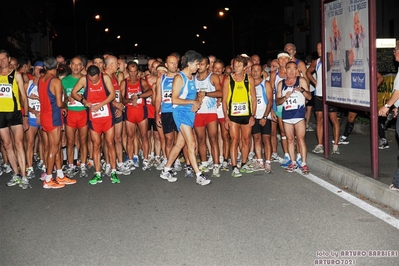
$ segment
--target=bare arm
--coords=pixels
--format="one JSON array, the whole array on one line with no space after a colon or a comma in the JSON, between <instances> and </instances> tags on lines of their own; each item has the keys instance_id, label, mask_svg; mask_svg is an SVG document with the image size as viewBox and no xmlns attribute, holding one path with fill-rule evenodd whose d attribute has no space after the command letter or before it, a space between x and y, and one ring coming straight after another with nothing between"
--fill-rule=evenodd
<instances>
[{"instance_id":1,"label":"bare arm","mask_svg":"<svg viewBox=\"0 0 399 266\"><path fill-rule=\"evenodd\" d=\"M86 76L82 76L75 85L71 92L71 97L77 101L81 102L83 96L78 94L78 91L81 89L86 87Z\"/></svg>"},{"instance_id":2,"label":"bare arm","mask_svg":"<svg viewBox=\"0 0 399 266\"><path fill-rule=\"evenodd\" d=\"M266 81L265 84L266 95L268 102L268 104L267 104L264 116L268 116L271 111L273 103L273 90L269 81Z\"/></svg>"},{"instance_id":3,"label":"bare arm","mask_svg":"<svg viewBox=\"0 0 399 266\"><path fill-rule=\"evenodd\" d=\"M223 94L222 91L222 87L220 83L220 79L218 75L216 74L212 74L211 78L211 82L215 87L215 91L213 92L209 92L208 91L207 96L215 98L221 98Z\"/></svg>"},{"instance_id":4,"label":"bare arm","mask_svg":"<svg viewBox=\"0 0 399 266\"><path fill-rule=\"evenodd\" d=\"M306 73L306 75L310 83L314 85L316 87L317 82L315 78L313 76L314 71L316 70L316 64L317 60L312 60L311 64L307 70Z\"/></svg>"}]
</instances>

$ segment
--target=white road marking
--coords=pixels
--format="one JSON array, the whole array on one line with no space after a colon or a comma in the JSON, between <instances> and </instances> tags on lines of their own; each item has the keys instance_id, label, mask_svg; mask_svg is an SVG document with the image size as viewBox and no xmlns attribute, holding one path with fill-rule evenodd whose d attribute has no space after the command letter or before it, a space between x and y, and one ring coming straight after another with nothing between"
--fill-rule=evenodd
<instances>
[{"instance_id":1,"label":"white road marking","mask_svg":"<svg viewBox=\"0 0 399 266\"><path fill-rule=\"evenodd\" d=\"M340 197L359 207L367 212L384 221L399 230L399 220L392 216L367 203L360 199L352 195L333 185L310 173L306 175L299 170L296 171L306 178L323 187Z\"/></svg>"}]
</instances>

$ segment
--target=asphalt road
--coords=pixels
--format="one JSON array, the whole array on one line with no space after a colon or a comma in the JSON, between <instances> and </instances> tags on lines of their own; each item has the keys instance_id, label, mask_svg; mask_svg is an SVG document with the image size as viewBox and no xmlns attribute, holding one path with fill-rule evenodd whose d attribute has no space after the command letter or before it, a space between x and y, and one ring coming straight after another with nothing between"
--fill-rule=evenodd
<instances>
[{"instance_id":1,"label":"asphalt road","mask_svg":"<svg viewBox=\"0 0 399 266\"><path fill-rule=\"evenodd\" d=\"M273 163L274 174L257 172L238 178L231 177L229 172L222 172L221 178L214 178L209 186L200 187L193 178L184 178L183 172L179 172L177 183L170 183L161 179L157 170L143 172L138 168L129 176L121 176L121 184L112 184L106 177L103 183L92 186L87 183L88 179L78 179L78 183L58 190L45 190L38 179L32 180L33 189L23 190L18 187L5 187L10 175L0 176L0 220L2 227L0 234L0 266L15 265L48 266L59 265L257 265L287 266L318 265L334 262L343 264L397 266L399 262L399 222L393 217L378 218L379 211L367 206L362 208L347 199L350 195L336 187L325 188L313 180L320 180L312 174L306 177L298 173L285 173L278 163ZM373 257L373 250L386 251L385 256Z\"/></svg>"}]
</instances>

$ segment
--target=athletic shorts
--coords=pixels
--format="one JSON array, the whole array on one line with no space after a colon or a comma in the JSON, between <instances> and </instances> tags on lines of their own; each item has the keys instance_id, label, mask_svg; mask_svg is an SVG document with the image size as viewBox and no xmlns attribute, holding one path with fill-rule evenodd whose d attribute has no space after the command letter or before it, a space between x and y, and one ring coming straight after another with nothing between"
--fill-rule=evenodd
<instances>
[{"instance_id":1,"label":"athletic shorts","mask_svg":"<svg viewBox=\"0 0 399 266\"><path fill-rule=\"evenodd\" d=\"M158 130L156 125L156 121L155 118L148 118L148 131L153 130L153 131L157 131Z\"/></svg>"},{"instance_id":2,"label":"athletic shorts","mask_svg":"<svg viewBox=\"0 0 399 266\"><path fill-rule=\"evenodd\" d=\"M205 126L211 122L217 121L218 118L216 113L203 113L198 114L198 112L195 117L194 124L195 127L201 127Z\"/></svg>"},{"instance_id":3,"label":"athletic shorts","mask_svg":"<svg viewBox=\"0 0 399 266\"><path fill-rule=\"evenodd\" d=\"M135 107L131 106L127 106L125 110L125 121L129 121L129 122L137 124L139 123L148 117L148 112L146 106Z\"/></svg>"},{"instance_id":4,"label":"athletic shorts","mask_svg":"<svg viewBox=\"0 0 399 266\"><path fill-rule=\"evenodd\" d=\"M37 118L35 117L29 117L28 120L29 126L32 127L39 128L37 129L41 128L41 125L37 124Z\"/></svg>"},{"instance_id":5,"label":"athletic shorts","mask_svg":"<svg viewBox=\"0 0 399 266\"><path fill-rule=\"evenodd\" d=\"M313 97L309 100L307 100L306 105L306 107L311 106L313 107L314 105L314 99L315 95L314 97L314 91L312 92L310 92L312 96Z\"/></svg>"},{"instance_id":6,"label":"athletic shorts","mask_svg":"<svg viewBox=\"0 0 399 266\"><path fill-rule=\"evenodd\" d=\"M148 113L148 118L155 119L155 110L156 112L155 106L151 104L147 104L146 107L147 105Z\"/></svg>"},{"instance_id":7,"label":"athletic shorts","mask_svg":"<svg viewBox=\"0 0 399 266\"><path fill-rule=\"evenodd\" d=\"M318 96L314 96L314 111L323 111L323 104L322 97ZM338 110L338 108L333 106L328 106L328 111L331 112L337 112Z\"/></svg>"},{"instance_id":8,"label":"athletic shorts","mask_svg":"<svg viewBox=\"0 0 399 266\"><path fill-rule=\"evenodd\" d=\"M67 116L65 118L64 116L64 121L65 125L67 125L72 128L77 129L85 127L88 123L87 111L86 110L78 111L68 110Z\"/></svg>"},{"instance_id":9,"label":"athletic shorts","mask_svg":"<svg viewBox=\"0 0 399 266\"><path fill-rule=\"evenodd\" d=\"M290 119L283 119L283 122L287 124L296 124L301 121L306 119L302 118L292 118Z\"/></svg>"},{"instance_id":10,"label":"athletic shorts","mask_svg":"<svg viewBox=\"0 0 399 266\"><path fill-rule=\"evenodd\" d=\"M172 114L173 114L173 118L178 132L180 131L180 126L183 124L192 127L194 126L194 122L196 114L195 112L188 112L187 110L183 110L175 109Z\"/></svg>"},{"instance_id":11,"label":"athletic shorts","mask_svg":"<svg viewBox=\"0 0 399 266\"><path fill-rule=\"evenodd\" d=\"M120 115L122 116L116 117L115 115L114 122L116 124L120 123L124 121L124 114Z\"/></svg>"},{"instance_id":12,"label":"athletic shorts","mask_svg":"<svg viewBox=\"0 0 399 266\"><path fill-rule=\"evenodd\" d=\"M114 126L114 122L112 117L108 117L110 118L106 120L104 119L98 119L98 121L97 122L95 118L94 121L90 121L88 122L89 128L90 129L95 132L99 134L107 132L108 130Z\"/></svg>"},{"instance_id":13,"label":"athletic shorts","mask_svg":"<svg viewBox=\"0 0 399 266\"><path fill-rule=\"evenodd\" d=\"M161 114L161 118L162 126L164 134L167 134L177 130L173 115L172 111L167 113L163 113Z\"/></svg>"},{"instance_id":14,"label":"athletic shorts","mask_svg":"<svg viewBox=\"0 0 399 266\"><path fill-rule=\"evenodd\" d=\"M249 122L250 116L229 116L229 119L233 122L237 123L238 124L246 125L250 123Z\"/></svg>"},{"instance_id":15,"label":"athletic shorts","mask_svg":"<svg viewBox=\"0 0 399 266\"><path fill-rule=\"evenodd\" d=\"M22 125L23 123L23 119L21 110L16 112L0 112L0 128L5 128L11 126L18 125Z\"/></svg>"},{"instance_id":16,"label":"athletic shorts","mask_svg":"<svg viewBox=\"0 0 399 266\"><path fill-rule=\"evenodd\" d=\"M277 111L275 113L276 116L281 118L282 117L282 113L283 107L282 105L277 105Z\"/></svg>"},{"instance_id":17,"label":"athletic shorts","mask_svg":"<svg viewBox=\"0 0 399 266\"><path fill-rule=\"evenodd\" d=\"M252 127L252 132L250 133L254 134L261 133L263 135L271 135L271 120L267 119L266 120L266 124L263 126L261 126L259 122L260 122L261 119L255 119L255 123Z\"/></svg>"}]
</instances>

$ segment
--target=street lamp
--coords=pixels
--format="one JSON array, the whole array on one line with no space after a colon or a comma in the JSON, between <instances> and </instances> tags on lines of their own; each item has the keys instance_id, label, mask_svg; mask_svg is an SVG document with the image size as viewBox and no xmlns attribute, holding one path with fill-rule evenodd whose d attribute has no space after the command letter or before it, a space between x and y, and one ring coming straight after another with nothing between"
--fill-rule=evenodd
<instances>
[{"instance_id":1,"label":"street lamp","mask_svg":"<svg viewBox=\"0 0 399 266\"><path fill-rule=\"evenodd\" d=\"M85 23L86 29L86 56L88 56L88 49L89 51L88 45L89 47L88 42L88 21L93 18L97 20L101 19L100 18L100 15L96 15L93 17L89 17L86 21L86 25Z\"/></svg>"},{"instance_id":2,"label":"street lamp","mask_svg":"<svg viewBox=\"0 0 399 266\"><path fill-rule=\"evenodd\" d=\"M235 47L234 30L234 22L233 18L228 12L220 11L219 14L220 17L222 17L226 14L230 17L231 21L231 25L232 39L232 49L233 59L235 56ZM225 11L229 11L229 8L225 7L227 8L224 8Z\"/></svg>"}]
</instances>

